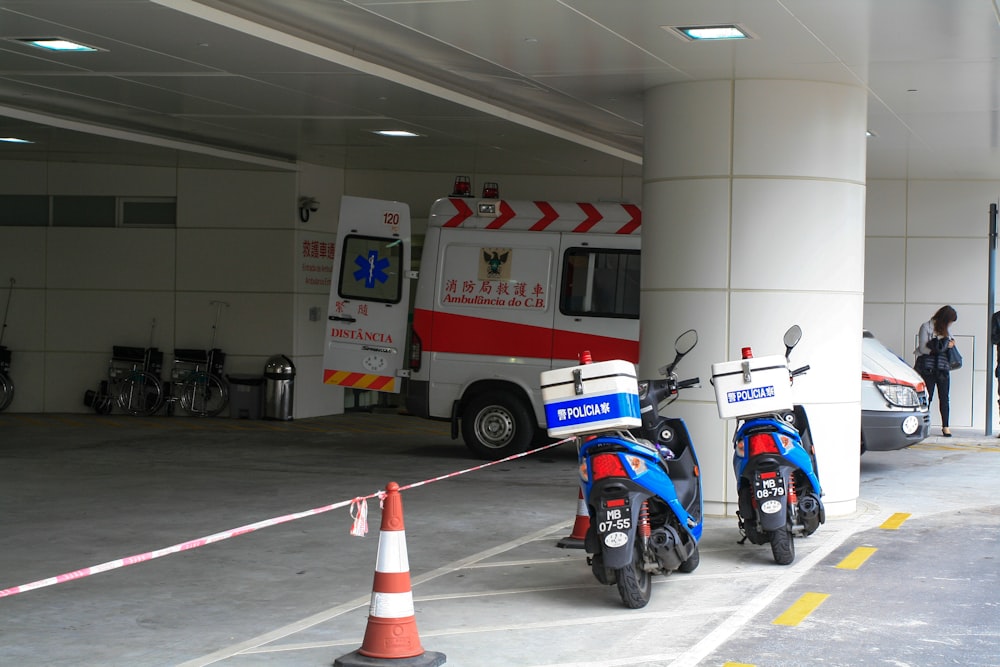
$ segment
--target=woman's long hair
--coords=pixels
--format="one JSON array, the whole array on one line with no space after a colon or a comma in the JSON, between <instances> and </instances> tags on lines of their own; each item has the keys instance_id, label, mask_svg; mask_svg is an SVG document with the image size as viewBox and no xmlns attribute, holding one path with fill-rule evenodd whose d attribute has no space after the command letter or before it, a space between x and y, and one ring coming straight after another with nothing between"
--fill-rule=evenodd
<instances>
[{"instance_id":1,"label":"woman's long hair","mask_svg":"<svg viewBox=\"0 0 1000 667\"><path fill-rule=\"evenodd\" d=\"M934 324L934 331L937 336L946 338L949 334L948 329L949 325L957 320L957 313L954 308L949 305L945 305L938 309L938 311L933 315L932 320Z\"/></svg>"}]
</instances>

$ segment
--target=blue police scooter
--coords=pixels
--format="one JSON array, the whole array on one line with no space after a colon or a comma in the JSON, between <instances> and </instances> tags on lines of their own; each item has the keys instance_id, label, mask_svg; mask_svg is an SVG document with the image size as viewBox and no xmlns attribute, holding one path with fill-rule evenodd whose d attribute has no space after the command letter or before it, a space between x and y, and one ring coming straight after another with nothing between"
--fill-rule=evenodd
<instances>
[{"instance_id":1,"label":"blue police scooter","mask_svg":"<svg viewBox=\"0 0 1000 667\"><path fill-rule=\"evenodd\" d=\"M738 518L743 537L741 544L747 540L754 544L770 543L773 557L777 564L788 565L795 559L794 536L809 536L826 520L815 454L805 408L798 404L790 409L780 409L769 413L749 415L739 419L733 441L734 449L733 465L738 487ZM784 334L785 362L801 338L801 328L795 324ZM809 370L809 365L789 371L789 383ZM744 347L744 359L752 359L752 351Z\"/></svg>"},{"instance_id":2,"label":"blue police scooter","mask_svg":"<svg viewBox=\"0 0 1000 667\"><path fill-rule=\"evenodd\" d=\"M616 585L623 602L628 608L642 608L649 602L653 575L694 571L699 563L698 542L702 535L703 515L701 481L696 454L684 420L659 415L660 409L677 398L681 389L699 386L699 378L679 381L673 371L678 363L697 343L697 331L689 330L675 340L675 360L659 370L665 379L638 381L640 426L632 429L602 432L578 438L578 453L583 494L591 521L583 544L595 578L604 585Z\"/></svg>"}]
</instances>

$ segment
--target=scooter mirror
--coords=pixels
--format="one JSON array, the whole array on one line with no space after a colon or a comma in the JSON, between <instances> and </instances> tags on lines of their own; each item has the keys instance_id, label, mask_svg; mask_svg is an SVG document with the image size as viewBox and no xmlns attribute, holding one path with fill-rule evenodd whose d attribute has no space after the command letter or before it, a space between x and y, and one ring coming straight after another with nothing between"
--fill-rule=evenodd
<instances>
[{"instance_id":1,"label":"scooter mirror","mask_svg":"<svg viewBox=\"0 0 1000 667\"><path fill-rule=\"evenodd\" d=\"M675 352L679 355L685 355L695 347L698 341L698 335L696 330L690 329L679 336L675 342Z\"/></svg>"},{"instance_id":2,"label":"scooter mirror","mask_svg":"<svg viewBox=\"0 0 1000 667\"><path fill-rule=\"evenodd\" d=\"M792 326L785 332L783 340L786 348L785 356L788 357L791 351L798 343L801 339L802 333L800 326L796 324Z\"/></svg>"},{"instance_id":3,"label":"scooter mirror","mask_svg":"<svg viewBox=\"0 0 1000 667\"><path fill-rule=\"evenodd\" d=\"M669 375L679 362L681 358L693 349L696 345L698 341L698 335L696 330L691 329L681 334L675 341L675 359L669 364L660 368L658 372L662 375Z\"/></svg>"}]
</instances>

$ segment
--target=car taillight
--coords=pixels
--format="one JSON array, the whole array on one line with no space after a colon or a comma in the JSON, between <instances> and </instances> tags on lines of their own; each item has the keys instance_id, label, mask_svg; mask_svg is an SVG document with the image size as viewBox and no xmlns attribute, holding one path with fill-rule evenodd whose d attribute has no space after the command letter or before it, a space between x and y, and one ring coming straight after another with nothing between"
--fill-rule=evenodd
<instances>
[{"instance_id":1,"label":"car taillight","mask_svg":"<svg viewBox=\"0 0 1000 667\"><path fill-rule=\"evenodd\" d=\"M420 370L421 365L422 347L422 342L418 334L414 330L411 333L411 341L409 355L409 366L410 370L415 372Z\"/></svg>"},{"instance_id":2,"label":"car taillight","mask_svg":"<svg viewBox=\"0 0 1000 667\"><path fill-rule=\"evenodd\" d=\"M607 454L599 454L591 458L591 466L594 481L610 477L627 477L626 471L619 457L615 454L605 453Z\"/></svg>"},{"instance_id":3,"label":"car taillight","mask_svg":"<svg viewBox=\"0 0 1000 667\"><path fill-rule=\"evenodd\" d=\"M772 435L768 434L754 434L749 437L749 454L751 457L767 453L779 454L779 451Z\"/></svg>"}]
</instances>

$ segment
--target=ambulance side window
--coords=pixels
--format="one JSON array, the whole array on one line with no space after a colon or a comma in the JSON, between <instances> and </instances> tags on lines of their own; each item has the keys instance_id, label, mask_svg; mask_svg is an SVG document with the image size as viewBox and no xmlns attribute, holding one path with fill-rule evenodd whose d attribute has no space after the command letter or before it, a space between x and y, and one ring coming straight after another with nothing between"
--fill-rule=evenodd
<instances>
[{"instance_id":1,"label":"ambulance side window","mask_svg":"<svg viewBox=\"0 0 1000 667\"><path fill-rule=\"evenodd\" d=\"M563 260L560 302L560 309L565 315L637 319L639 315L639 296L640 252L635 250L572 248L566 251Z\"/></svg>"},{"instance_id":2,"label":"ambulance side window","mask_svg":"<svg viewBox=\"0 0 1000 667\"><path fill-rule=\"evenodd\" d=\"M397 303L401 300L403 244L399 239L354 235L347 235L343 243L343 257L338 283L338 293L341 298L356 299L386 303Z\"/></svg>"}]
</instances>

